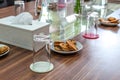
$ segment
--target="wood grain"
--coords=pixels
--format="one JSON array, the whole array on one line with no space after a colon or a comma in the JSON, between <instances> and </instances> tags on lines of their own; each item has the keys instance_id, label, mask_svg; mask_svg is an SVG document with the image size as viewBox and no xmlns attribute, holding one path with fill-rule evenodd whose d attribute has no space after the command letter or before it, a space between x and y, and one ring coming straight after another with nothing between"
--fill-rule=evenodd
<instances>
[{"instance_id":1,"label":"wood grain","mask_svg":"<svg viewBox=\"0 0 120 80\"><path fill-rule=\"evenodd\" d=\"M52 61L55 67L53 71L47 73L41 74L36 73L32 72L29 68L29 66L32 62L32 51L31 51L24 49L11 45L7 44L11 49L9 54L5 56L0 58L0 79L3 80L119 80L120 72L120 63L119 59L120 55L120 44L119 46L120 40L120 31L118 27L108 27L100 26L100 28L98 29L100 37L101 38L93 40L85 39L81 36L81 34L74 38L76 40L81 42L84 47L82 50L75 54L69 55L63 55L56 53L52 52L51 57L52 55ZM41 52L42 54L46 53L45 47Z\"/></svg>"},{"instance_id":2,"label":"wood grain","mask_svg":"<svg viewBox=\"0 0 120 80\"><path fill-rule=\"evenodd\" d=\"M11 16L15 16L15 7L13 6L8 6L10 7L0 8L0 18ZM38 18L38 16L34 16L34 1L30 1L32 2L26 2L25 5L25 12L29 12L33 15L34 19Z\"/></svg>"},{"instance_id":3,"label":"wood grain","mask_svg":"<svg viewBox=\"0 0 120 80\"><path fill-rule=\"evenodd\" d=\"M32 72L29 68L29 66L32 62L32 55L33 57L32 51L31 51L21 48L9 44L3 43L10 47L10 53L7 55L3 57L0 57L0 80L120 80L119 78L120 74L120 31L119 27L109 27L101 26L98 28L98 32L100 36L100 38L91 40L83 38L82 35L82 33L75 37L74 40L80 41L82 43L83 47L83 49L77 53L76 54L68 55L63 55L53 52L52 51L51 58L54 65L54 70L51 71L51 72L40 74ZM7 16L15 13L11 12L8 13L4 14L3 14L2 10L8 12L7 9L9 10L10 8L12 11L11 7L6 8L0 9L0 17ZM46 53L45 47L40 53L42 54ZM30 10L32 12L31 8L29 8Z\"/></svg>"}]
</instances>

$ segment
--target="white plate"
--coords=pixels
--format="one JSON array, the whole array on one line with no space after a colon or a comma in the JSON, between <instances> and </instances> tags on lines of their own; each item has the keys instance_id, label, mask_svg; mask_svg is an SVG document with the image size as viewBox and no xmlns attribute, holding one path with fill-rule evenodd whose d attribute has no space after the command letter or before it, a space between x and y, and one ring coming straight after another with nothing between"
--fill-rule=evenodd
<instances>
[{"instance_id":1,"label":"white plate","mask_svg":"<svg viewBox=\"0 0 120 80\"><path fill-rule=\"evenodd\" d=\"M104 22L100 22L100 24L107 26L117 26L119 24L117 23L110 23Z\"/></svg>"},{"instance_id":2,"label":"white plate","mask_svg":"<svg viewBox=\"0 0 120 80\"><path fill-rule=\"evenodd\" d=\"M10 47L7 51L1 54L0 53L0 57L5 55L9 53L10 49ZM5 46L9 47L7 45L1 44L0 43L0 47Z\"/></svg>"},{"instance_id":3,"label":"white plate","mask_svg":"<svg viewBox=\"0 0 120 80\"><path fill-rule=\"evenodd\" d=\"M54 49L54 43L51 47L51 51L52 50L55 52L62 54L71 54L75 53L79 51L83 48L82 44L80 42L76 41L76 45L78 49L77 51L59 51Z\"/></svg>"}]
</instances>

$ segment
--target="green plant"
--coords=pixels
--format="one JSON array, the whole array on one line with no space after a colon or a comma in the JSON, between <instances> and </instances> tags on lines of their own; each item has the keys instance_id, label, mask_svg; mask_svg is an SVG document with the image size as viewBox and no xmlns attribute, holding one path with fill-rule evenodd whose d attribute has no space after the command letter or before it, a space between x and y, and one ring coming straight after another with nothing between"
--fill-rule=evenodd
<instances>
[{"instance_id":1,"label":"green plant","mask_svg":"<svg viewBox=\"0 0 120 80\"><path fill-rule=\"evenodd\" d=\"M74 12L78 14L79 13L81 13L81 5L80 0L76 0L74 8Z\"/></svg>"}]
</instances>

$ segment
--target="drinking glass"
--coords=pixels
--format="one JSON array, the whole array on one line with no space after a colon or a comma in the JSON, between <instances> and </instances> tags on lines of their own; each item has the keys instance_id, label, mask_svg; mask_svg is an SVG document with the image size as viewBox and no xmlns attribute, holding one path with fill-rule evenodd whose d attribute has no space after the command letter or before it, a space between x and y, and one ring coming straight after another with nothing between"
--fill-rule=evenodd
<instances>
[{"instance_id":1,"label":"drinking glass","mask_svg":"<svg viewBox=\"0 0 120 80\"><path fill-rule=\"evenodd\" d=\"M36 16L40 14L41 14L42 4L42 0L35 0L35 16Z\"/></svg>"},{"instance_id":2,"label":"drinking glass","mask_svg":"<svg viewBox=\"0 0 120 80\"><path fill-rule=\"evenodd\" d=\"M99 17L104 18L105 18L107 14L107 10L108 0L93 0L92 10L97 11L99 13Z\"/></svg>"},{"instance_id":3,"label":"drinking glass","mask_svg":"<svg viewBox=\"0 0 120 80\"><path fill-rule=\"evenodd\" d=\"M81 11L81 15L80 13L81 17L80 15L81 19L81 28L82 26L81 30L82 32L88 29L88 25L87 22L89 14L92 13L92 9L91 11L92 7L92 0L88 0L84 2L82 2L81 6L82 4Z\"/></svg>"},{"instance_id":4,"label":"drinking glass","mask_svg":"<svg viewBox=\"0 0 120 80\"><path fill-rule=\"evenodd\" d=\"M15 15L17 15L23 12L24 12L25 8L24 1L20 0L16 0L14 1L15 11Z\"/></svg>"},{"instance_id":5,"label":"drinking glass","mask_svg":"<svg viewBox=\"0 0 120 80\"><path fill-rule=\"evenodd\" d=\"M83 35L84 38L89 39L95 39L99 38L99 36L97 32L98 22L98 17L99 19L98 14L97 12L93 12L89 14L87 18L87 27L84 34Z\"/></svg>"},{"instance_id":6,"label":"drinking glass","mask_svg":"<svg viewBox=\"0 0 120 80\"><path fill-rule=\"evenodd\" d=\"M62 25L61 24L61 23L64 17L65 19L66 15L66 0L50 0L48 3L48 18L47 22L50 23L50 31L52 39L56 40L60 40L64 38L64 34Z\"/></svg>"},{"instance_id":7,"label":"drinking glass","mask_svg":"<svg viewBox=\"0 0 120 80\"><path fill-rule=\"evenodd\" d=\"M48 72L52 70L53 70L54 67L51 61L51 52L50 48L52 44L52 42L49 37L50 36L48 36L41 34L35 34L33 37L33 62L30 66L30 68L33 72L42 73ZM40 47L38 45L36 45L40 43L45 43L45 46L42 48L38 48ZM46 53L43 48L46 47L46 51L47 49Z\"/></svg>"},{"instance_id":8,"label":"drinking glass","mask_svg":"<svg viewBox=\"0 0 120 80\"><path fill-rule=\"evenodd\" d=\"M84 10L85 14L84 13L85 17L86 18L84 18L86 22L85 29L85 30L82 35L84 38L89 39L95 39L99 38L99 36L97 32L98 23L99 13L93 9L94 0L93 2L93 0L89 0L85 2L85 9L84 7L85 12Z\"/></svg>"}]
</instances>

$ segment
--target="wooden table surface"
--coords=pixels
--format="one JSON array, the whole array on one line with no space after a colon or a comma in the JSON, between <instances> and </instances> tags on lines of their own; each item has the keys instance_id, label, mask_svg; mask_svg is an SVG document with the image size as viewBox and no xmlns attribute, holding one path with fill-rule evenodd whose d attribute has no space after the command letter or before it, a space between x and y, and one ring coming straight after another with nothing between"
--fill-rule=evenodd
<instances>
[{"instance_id":1,"label":"wooden table surface","mask_svg":"<svg viewBox=\"0 0 120 80\"><path fill-rule=\"evenodd\" d=\"M99 36L101 36L97 39L93 39L93 40L83 38L80 34L73 39L79 41L83 45L83 49L76 53L71 55L64 55L53 52L52 51L51 57L53 65L54 63L54 68L51 72L40 74L32 72L29 68L29 67L32 62L32 55L33 57L32 51L31 51L21 48L8 44L6 44L10 47L10 51L9 54L3 57L0 57L0 80L120 80L119 75L120 77L120 31L119 27L110 27L100 26L98 29ZM2 10L4 10L7 12L11 12L8 14L12 14L12 11L6 11L10 9L12 10L11 7L6 8L0 9L0 17L2 13ZM42 54L46 53L45 47L44 50L41 51ZM9 16L7 15L6 15L4 16Z\"/></svg>"},{"instance_id":2,"label":"wooden table surface","mask_svg":"<svg viewBox=\"0 0 120 80\"><path fill-rule=\"evenodd\" d=\"M0 18L6 17L9 16L15 16L15 7L13 6L8 6L10 7L0 8ZM32 2L26 2L25 5L25 10L26 12L30 12L34 17L34 19L38 18L34 16L34 1L30 1Z\"/></svg>"}]
</instances>

